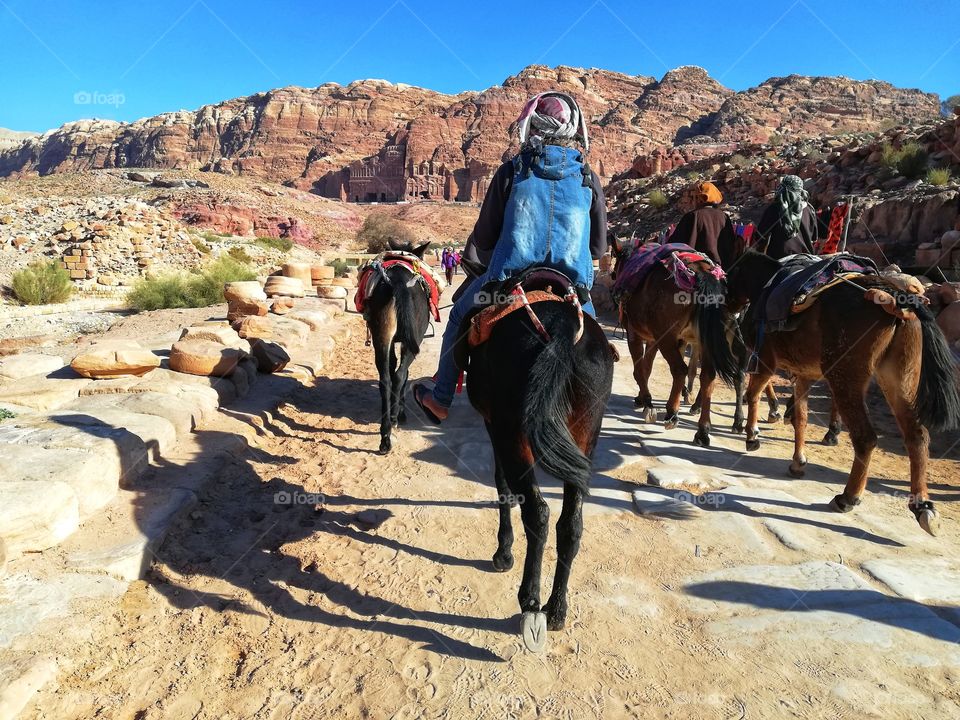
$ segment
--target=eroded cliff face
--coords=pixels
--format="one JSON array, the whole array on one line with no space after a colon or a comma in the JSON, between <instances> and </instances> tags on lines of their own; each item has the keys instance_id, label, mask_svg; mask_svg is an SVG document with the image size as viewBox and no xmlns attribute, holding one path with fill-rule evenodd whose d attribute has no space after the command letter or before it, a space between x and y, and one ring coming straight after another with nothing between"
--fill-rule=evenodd
<instances>
[{"instance_id":1,"label":"eroded cliff face","mask_svg":"<svg viewBox=\"0 0 960 720\"><path fill-rule=\"evenodd\" d=\"M594 69L530 66L497 87L453 96L380 80L361 80L344 87L331 82L316 88L287 87L188 111L168 113L130 123L95 120L79 120L0 152L0 176L123 167L184 169L246 174L340 199L434 198L452 200L480 200L490 174L517 148L509 130L526 99L535 93L557 88L575 95L589 121L592 140L590 164L605 180L631 169L637 156L693 139L701 141L767 140L773 132L798 138L880 128L884 123L929 120L939 113L938 97L913 90L901 90L882 82L859 82L841 78L778 77L740 94L725 88L700 68L684 67L668 72L661 80Z\"/></svg>"}]
</instances>

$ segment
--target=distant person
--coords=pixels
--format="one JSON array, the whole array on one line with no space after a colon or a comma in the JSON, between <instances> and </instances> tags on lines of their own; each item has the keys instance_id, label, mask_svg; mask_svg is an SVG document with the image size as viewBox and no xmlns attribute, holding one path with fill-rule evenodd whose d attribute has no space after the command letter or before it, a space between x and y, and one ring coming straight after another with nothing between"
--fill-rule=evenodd
<instances>
[{"instance_id":1,"label":"distant person","mask_svg":"<svg viewBox=\"0 0 960 720\"><path fill-rule=\"evenodd\" d=\"M716 263L724 267L729 267L743 251L744 241L736 234L731 218L719 207L723 202L723 195L712 182L700 182L696 189L696 208L683 216L668 241L672 243L683 243L708 256Z\"/></svg>"},{"instance_id":2,"label":"distant person","mask_svg":"<svg viewBox=\"0 0 960 720\"><path fill-rule=\"evenodd\" d=\"M809 195L800 177L793 175L787 175L782 178L773 201L765 210L756 229L757 249L775 259L799 253L814 254L819 235L817 214L808 201Z\"/></svg>"},{"instance_id":3,"label":"distant person","mask_svg":"<svg viewBox=\"0 0 960 720\"><path fill-rule=\"evenodd\" d=\"M453 254L454 262L454 274L458 276L459 272L461 261L461 256L459 252L454 250Z\"/></svg>"},{"instance_id":4,"label":"distant person","mask_svg":"<svg viewBox=\"0 0 960 720\"><path fill-rule=\"evenodd\" d=\"M455 253L449 248L445 248L442 263L447 284L448 285L452 284L455 266Z\"/></svg>"}]
</instances>

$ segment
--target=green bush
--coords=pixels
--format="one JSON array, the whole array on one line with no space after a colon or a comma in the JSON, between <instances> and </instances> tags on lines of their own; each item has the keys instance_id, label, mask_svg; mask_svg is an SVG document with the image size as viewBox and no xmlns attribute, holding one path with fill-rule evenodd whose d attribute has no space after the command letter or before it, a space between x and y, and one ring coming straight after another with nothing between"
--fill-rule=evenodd
<instances>
[{"instance_id":1,"label":"green bush","mask_svg":"<svg viewBox=\"0 0 960 720\"><path fill-rule=\"evenodd\" d=\"M898 149L888 142L881 147L881 164L903 176L911 179L915 179L923 175L927 167L928 155L917 143L907 143Z\"/></svg>"},{"instance_id":2,"label":"green bush","mask_svg":"<svg viewBox=\"0 0 960 720\"><path fill-rule=\"evenodd\" d=\"M773 132L768 138L768 144L772 146L777 147L783 145L785 141L785 137L779 133Z\"/></svg>"},{"instance_id":3,"label":"green bush","mask_svg":"<svg viewBox=\"0 0 960 720\"><path fill-rule=\"evenodd\" d=\"M284 253L288 252L292 249L294 244L292 240L288 238L260 237L256 237L256 243L264 248L277 250Z\"/></svg>"},{"instance_id":4,"label":"green bush","mask_svg":"<svg viewBox=\"0 0 960 720\"><path fill-rule=\"evenodd\" d=\"M358 245L365 248L367 252L377 254L388 249L390 240L401 243L407 242L416 243L416 237L406 225L394 219L382 214L371 214L365 220L363 225L357 234Z\"/></svg>"},{"instance_id":5,"label":"green bush","mask_svg":"<svg viewBox=\"0 0 960 720\"><path fill-rule=\"evenodd\" d=\"M327 265L334 268L336 278L337 277L344 277L346 276L349 265L345 260L334 260L327 263Z\"/></svg>"},{"instance_id":6,"label":"green bush","mask_svg":"<svg viewBox=\"0 0 960 720\"><path fill-rule=\"evenodd\" d=\"M195 248L203 255L208 255L211 253L212 249L207 243L200 239L196 237L191 237L190 239Z\"/></svg>"},{"instance_id":7,"label":"green bush","mask_svg":"<svg viewBox=\"0 0 960 720\"><path fill-rule=\"evenodd\" d=\"M5 408L0 408L0 421L16 418L16 414L9 410Z\"/></svg>"},{"instance_id":8,"label":"green bush","mask_svg":"<svg viewBox=\"0 0 960 720\"><path fill-rule=\"evenodd\" d=\"M743 155L738 153L731 156L729 160L730 164L738 168L742 169L747 167L751 165L752 161Z\"/></svg>"},{"instance_id":9,"label":"green bush","mask_svg":"<svg viewBox=\"0 0 960 720\"><path fill-rule=\"evenodd\" d=\"M647 203L655 209L661 209L665 207L669 204L669 200L665 194L660 189L656 189L649 192L646 197Z\"/></svg>"},{"instance_id":10,"label":"green bush","mask_svg":"<svg viewBox=\"0 0 960 720\"><path fill-rule=\"evenodd\" d=\"M139 311L175 308L204 307L223 302L223 287L225 283L230 282L256 279L256 273L248 267L226 254L210 263L199 271L188 274L173 274L141 279L136 283L126 298L130 306Z\"/></svg>"},{"instance_id":11,"label":"green bush","mask_svg":"<svg viewBox=\"0 0 960 720\"><path fill-rule=\"evenodd\" d=\"M65 302L71 295L73 291L73 285L68 271L61 267L60 263L55 260L38 260L13 274L11 285L12 290L16 298L25 305L38 305Z\"/></svg>"},{"instance_id":12,"label":"green bush","mask_svg":"<svg viewBox=\"0 0 960 720\"><path fill-rule=\"evenodd\" d=\"M247 253L246 249L241 246L234 246L227 251L228 256L241 263L247 264L252 262L253 258Z\"/></svg>"},{"instance_id":13,"label":"green bush","mask_svg":"<svg viewBox=\"0 0 960 720\"><path fill-rule=\"evenodd\" d=\"M949 168L932 168L927 171L926 178L926 182L931 185L938 186L943 186L950 182L951 178L951 172Z\"/></svg>"}]
</instances>

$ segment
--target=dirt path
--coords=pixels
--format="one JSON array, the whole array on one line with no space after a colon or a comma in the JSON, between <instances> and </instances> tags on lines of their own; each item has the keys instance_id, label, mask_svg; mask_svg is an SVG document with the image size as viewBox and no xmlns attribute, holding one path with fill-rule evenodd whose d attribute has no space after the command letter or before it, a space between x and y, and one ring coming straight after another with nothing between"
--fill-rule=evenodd
<instances>
[{"instance_id":1,"label":"dirt path","mask_svg":"<svg viewBox=\"0 0 960 720\"><path fill-rule=\"evenodd\" d=\"M488 442L464 397L441 432L414 419L387 460L376 455L378 402L371 355L359 330L337 352L331 378L297 392L250 453L235 458L165 543L148 579L134 584L79 657L62 658L60 687L44 689L27 718L490 718L581 717L756 718L948 718L960 714L960 596L960 560L955 503L959 485L955 458L933 463L932 480L945 517L942 538L927 538L908 514L902 498L907 465L901 451L880 451L871 495L856 513L839 517L822 506L839 488L851 457L845 435L839 448L810 447L811 468L803 482L784 479L787 429L769 426L761 453L744 456L741 439L720 432L709 451L694 446L688 421L672 432L640 424L630 402L635 391L625 347L597 459L596 489L585 509L585 536L572 576L568 625L539 656L525 652L517 635L517 592L522 563L503 575L490 571L497 523ZM434 338L414 367L414 375L432 375L440 338ZM912 570L898 591L879 581L873 570L893 583L904 566ZM545 586L552 577L556 548L550 540L545 563ZM675 488L644 486L649 468ZM557 483L544 485L556 518ZM526 543L518 532L515 553L522 558ZM658 364L660 398L666 377Z\"/></svg>"}]
</instances>

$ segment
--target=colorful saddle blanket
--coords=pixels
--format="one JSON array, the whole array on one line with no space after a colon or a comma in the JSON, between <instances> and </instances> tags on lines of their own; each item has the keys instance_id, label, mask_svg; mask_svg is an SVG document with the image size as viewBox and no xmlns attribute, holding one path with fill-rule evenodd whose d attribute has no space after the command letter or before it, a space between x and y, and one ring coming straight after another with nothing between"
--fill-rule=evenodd
<instances>
[{"instance_id":1,"label":"colorful saddle blanket","mask_svg":"<svg viewBox=\"0 0 960 720\"><path fill-rule=\"evenodd\" d=\"M759 307L767 331L784 330L792 315L809 308L826 289L849 278L858 276L879 274L875 263L868 258L843 253L825 257L803 254L787 256L781 260L782 267L767 284L760 298Z\"/></svg>"},{"instance_id":2,"label":"colorful saddle blanket","mask_svg":"<svg viewBox=\"0 0 960 720\"><path fill-rule=\"evenodd\" d=\"M403 267L411 273L411 281L420 283L428 295L431 312L435 320L439 321L439 297L445 286L443 279L434 273L430 267L417 256L410 253L391 251L379 255L361 268L358 279L358 287L354 300L357 312L362 313L368 300L379 283L386 278L386 270L398 266Z\"/></svg>"},{"instance_id":3,"label":"colorful saddle blanket","mask_svg":"<svg viewBox=\"0 0 960 720\"><path fill-rule=\"evenodd\" d=\"M711 273L721 280L725 277L722 269L707 256L682 243L646 243L635 250L618 273L612 291L613 298L617 303L623 297L637 289L647 277L653 268L659 266L664 267L673 278L679 290L688 291L695 290L696 275L688 266L695 262L708 262L711 266Z\"/></svg>"}]
</instances>

